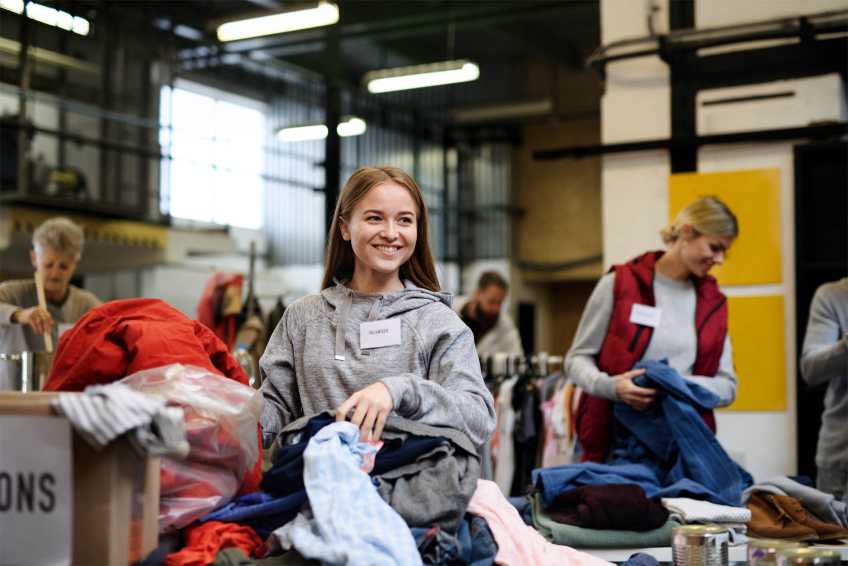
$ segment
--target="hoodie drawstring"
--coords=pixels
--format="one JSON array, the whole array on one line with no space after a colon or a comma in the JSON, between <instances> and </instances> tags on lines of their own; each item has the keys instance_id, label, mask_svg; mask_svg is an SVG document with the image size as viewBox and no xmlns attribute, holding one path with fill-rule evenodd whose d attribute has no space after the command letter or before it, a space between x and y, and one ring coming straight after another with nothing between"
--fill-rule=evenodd
<instances>
[{"instance_id":1,"label":"hoodie drawstring","mask_svg":"<svg viewBox=\"0 0 848 566\"><path fill-rule=\"evenodd\" d=\"M345 361L345 326L352 302L351 293L345 292L338 310L336 320L336 329L334 359L338 361Z\"/></svg>"}]
</instances>

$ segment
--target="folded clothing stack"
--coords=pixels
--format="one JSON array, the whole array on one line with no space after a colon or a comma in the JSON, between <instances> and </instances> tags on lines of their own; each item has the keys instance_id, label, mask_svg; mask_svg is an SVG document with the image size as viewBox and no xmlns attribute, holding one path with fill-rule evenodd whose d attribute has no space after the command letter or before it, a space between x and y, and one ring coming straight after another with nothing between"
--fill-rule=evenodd
<instances>
[{"instance_id":1,"label":"folded clothing stack","mask_svg":"<svg viewBox=\"0 0 848 566\"><path fill-rule=\"evenodd\" d=\"M662 498L662 504L668 511L672 519L684 524L715 524L727 528L730 534L732 543L739 544L746 542L747 538L747 524L751 519L751 511L745 507L735 507L715 504L710 502L686 498Z\"/></svg>"}]
</instances>

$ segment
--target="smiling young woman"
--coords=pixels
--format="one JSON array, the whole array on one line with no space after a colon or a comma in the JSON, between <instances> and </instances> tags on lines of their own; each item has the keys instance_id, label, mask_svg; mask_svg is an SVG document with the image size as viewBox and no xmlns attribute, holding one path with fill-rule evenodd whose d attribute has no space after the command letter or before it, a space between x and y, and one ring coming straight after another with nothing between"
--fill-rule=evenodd
<instances>
[{"instance_id":1,"label":"smiling young woman","mask_svg":"<svg viewBox=\"0 0 848 566\"><path fill-rule=\"evenodd\" d=\"M620 401L642 411L653 402L656 390L635 385L633 379L645 372L632 367L640 360L666 360L680 375L716 394L722 407L735 400L736 382L730 342L727 336L727 302L709 271L715 266L722 264L739 231L736 217L724 203L713 197L703 197L684 208L673 223L660 232L668 250L648 252L623 264L613 266L599 281L588 301L566 360L566 374L584 393L577 411L577 434L584 459L602 462L608 453L611 429L611 401ZM716 430L712 411L701 414L710 429Z\"/></svg>"},{"instance_id":2,"label":"smiling young woman","mask_svg":"<svg viewBox=\"0 0 848 566\"><path fill-rule=\"evenodd\" d=\"M304 297L287 308L260 361L264 395L263 430L272 436L296 419L329 410L335 411L337 420L350 418L365 439L379 438L389 412L430 425L448 427L464 433L479 447L486 442L494 429L493 400L483 381L472 333L450 308L451 296L441 291L429 245L427 210L417 184L408 174L394 167L362 167L353 173L340 193L328 239L328 251L321 293ZM380 340L370 342L368 329L379 331Z\"/></svg>"}]
</instances>

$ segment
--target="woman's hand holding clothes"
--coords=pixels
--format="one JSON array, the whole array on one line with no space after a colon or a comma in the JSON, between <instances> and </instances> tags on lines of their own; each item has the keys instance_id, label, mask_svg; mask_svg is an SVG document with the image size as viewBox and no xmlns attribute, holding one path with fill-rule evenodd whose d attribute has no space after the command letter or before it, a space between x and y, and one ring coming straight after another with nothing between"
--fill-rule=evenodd
<instances>
[{"instance_id":1,"label":"woman's hand holding clothes","mask_svg":"<svg viewBox=\"0 0 848 566\"><path fill-rule=\"evenodd\" d=\"M386 385L378 381L351 395L336 411L336 421L344 421L349 413L353 411L350 421L360 428L360 438L364 441L375 441L380 439L387 417L394 407L393 399Z\"/></svg>"},{"instance_id":2,"label":"woman's hand holding clothes","mask_svg":"<svg viewBox=\"0 0 848 566\"><path fill-rule=\"evenodd\" d=\"M633 370L614 376L616 397L620 401L638 410L646 410L654 400L656 393L655 389L640 387L633 382L634 378L645 373L646 369Z\"/></svg>"}]
</instances>

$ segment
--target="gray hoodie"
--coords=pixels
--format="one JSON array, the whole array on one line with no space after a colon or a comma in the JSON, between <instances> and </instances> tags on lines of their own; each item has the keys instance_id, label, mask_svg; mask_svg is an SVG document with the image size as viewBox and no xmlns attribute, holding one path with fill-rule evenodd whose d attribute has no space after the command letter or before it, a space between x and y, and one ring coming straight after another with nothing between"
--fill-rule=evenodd
<instances>
[{"instance_id":1,"label":"gray hoodie","mask_svg":"<svg viewBox=\"0 0 848 566\"><path fill-rule=\"evenodd\" d=\"M265 403L262 421L265 432L275 434L300 417L336 409L352 394L377 381L383 382L391 393L396 415L429 425L453 428L465 433L479 447L487 441L496 425L493 400L483 381L472 334L450 307L451 295L418 288L406 280L404 289L383 295L358 293L340 284L296 301L289 307L272 335L260 363ZM401 322L401 345L363 350L359 347L360 323L398 317Z\"/></svg>"}]
</instances>

